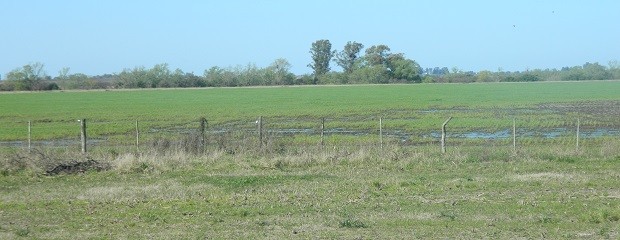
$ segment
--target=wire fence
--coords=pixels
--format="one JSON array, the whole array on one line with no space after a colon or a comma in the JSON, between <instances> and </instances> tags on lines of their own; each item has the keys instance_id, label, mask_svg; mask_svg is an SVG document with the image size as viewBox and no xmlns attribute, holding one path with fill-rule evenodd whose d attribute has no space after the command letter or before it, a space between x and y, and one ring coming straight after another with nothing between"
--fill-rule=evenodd
<instances>
[{"instance_id":1,"label":"wire fence","mask_svg":"<svg viewBox=\"0 0 620 240\"><path fill-rule=\"evenodd\" d=\"M121 121L100 121L87 119L60 121L41 120L27 121L0 122L5 127L0 127L0 148L11 149L56 148L65 148L70 151L79 151L86 152L99 149L112 149L117 152L140 152L149 149L181 149L200 152L215 148L233 151L243 148L264 149L285 149L289 148L362 146L382 148L387 145L410 146L442 146L446 148L473 146L511 148L515 150L524 146L537 145L559 145L574 146L578 151L580 147L604 144L604 142L620 140L620 129L615 123L587 117L566 119L552 123L548 123L508 117L501 118L455 117L447 120L437 117L435 121L412 118L362 117L311 118L259 117L211 123L208 118L198 117L196 121L181 122L168 120L146 121L129 120Z\"/></svg>"}]
</instances>

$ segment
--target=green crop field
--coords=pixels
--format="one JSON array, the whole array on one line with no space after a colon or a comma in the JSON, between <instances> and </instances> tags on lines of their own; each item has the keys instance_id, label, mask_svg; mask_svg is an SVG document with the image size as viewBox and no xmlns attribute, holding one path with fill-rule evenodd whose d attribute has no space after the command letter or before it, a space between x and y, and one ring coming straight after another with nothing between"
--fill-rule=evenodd
<instances>
[{"instance_id":1,"label":"green crop field","mask_svg":"<svg viewBox=\"0 0 620 240\"><path fill-rule=\"evenodd\" d=\"M144 129L192 125L204 116L213 127L236 121L250 122L261 116L268 118L303 119L307 123L295 123L310 128L317 124L319 118L327 118L335 122L332 127L370 128L376 126L375 119L382 117L395 120L386 124L412 131L424 131L435 128L448 116L456 117L452 126L459 128L493 127L504 126L507 119L520 118L532 127L549 126L563 126L575 120L566 116L571 114L575 116L581 112L584 117L593 116L591 125L611 124L616 119L617 105L620 100L620 81L599 81L593 82L475 84L434 84L300 87L192 89L156 90L17 93L0 94L0 141L7 141L24 139L27 121L33 121L35 133L32 138L39 140L74 137L78 119L86 119L100 126L91 128L94 136L124 134L133 131L133 121L140 120ZM544 108L545 104L569 104L558 110L555 105ZM350 119L364 119L354 123Z\"/></svg>"},{"instance_id":2,"label":"green crop field","mask_svg":"<svg viewBox=\"0 0 620 240\"><path fill-rule=\"evenodd\" d=\"M244 118L252 118L262 115L267 117L278 116L327 116L334 117L356 115L378 115L400 110L445 109L464 107L469 108L526 107L541 103L607 100L619 100L620 81L601 81L595 82L461 84L374 85L356 86L282 87L260 88L225 88L203 89L91 91L79 92L5 93L0 95L2 106L0 118L4 121L45 120L71 120L81 118L87 118L99 120L147 120L156 119L183 121L193 120L198 116L205 116L216 121Z\"/></svg>"},{"instance_id":3,"label":"green crop field","mask_svg":"<svg viewBox=\"0 0 620 240\"><path fill-rule=\"evenodd\" d=\"M20 144L0 148L0 239L65 239L69 238L94 239L286 239L290 238L311 239L456 239L616 239L620 237L620 137L620 81L393 85L137 90L14 93L0 93L0 143L25 141L27 121L32 121L32 138L38 142L30 152ZM454 134L509 132L515 119L520 132L517 149L512 149L511 138L467 140L467 145L454 140L444 155L439 150L435 134L447 117L453 117L448 129ZM78 119L87 119L90 137L117 143L109 146L95 146L91 152L82 155L73 145L51 146L50 142L79 138ZM233 128L256 129L255 119L264 116L267 128L302 132L273 136L265 148L255 148L255 139L233 130L227 135L219 133ZM186 129L196 129L202 116L209 121L209 148L202 152L186 148L194 142L169 140L165 134L188 135ZM326 118L326 127L344 132L332 133L321 146L316 132L322 118ZM133 149L136 119L140 122L144 142L139 151ZM386 145L378 148L377 144L378 118L383 118ZM528 136L524 134L549 129L567 132L559 137L542 134ZM577 118L584 136L578 149L574 137ZM603 137L596 134L600 129L607 131Z\"/></svg>"}]
</instances>

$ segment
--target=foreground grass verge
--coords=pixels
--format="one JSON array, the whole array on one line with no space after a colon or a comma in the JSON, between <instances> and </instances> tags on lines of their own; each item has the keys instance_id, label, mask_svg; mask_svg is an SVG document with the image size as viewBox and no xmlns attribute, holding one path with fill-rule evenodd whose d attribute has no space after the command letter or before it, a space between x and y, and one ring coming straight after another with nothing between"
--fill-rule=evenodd
<instances>
[{"instance_id":1,"label":"foreground grass verge","mask_svg":"<svg viewBox=\"0 0 620 240\"><path fill-rule=\"evenodd\" d=\"M53 239L82 238L138 238L161 239L215 238L228 239L251 238L334 238L355 239L422 238L618 238L620 231L620 192L617 187L620 183L620 154L615 147L601 155L596 149L589 153L565 153L549 154L549 150L514 153L497 151L488 153L482 159L479 149L455 149L444 155L418 148L389 147L383 150L361 149L336 149L319 152L304 152L282 155L235 155L215 153L206 156L150 155L141 156L125 155L113 160L113 170L69 175L46 176L27 171L0 175L0 239L20 237Z\"/></svg>"}]
</instances>

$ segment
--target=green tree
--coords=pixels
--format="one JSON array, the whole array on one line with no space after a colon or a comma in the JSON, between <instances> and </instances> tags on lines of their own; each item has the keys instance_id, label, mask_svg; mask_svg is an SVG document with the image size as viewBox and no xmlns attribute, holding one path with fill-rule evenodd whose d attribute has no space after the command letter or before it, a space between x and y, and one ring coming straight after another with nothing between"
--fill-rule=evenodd
<instances>
[{"instance_id":1,"label":"green tree","mask_svg":"<svg viewBox=\"0 0 620 240\"><path fill-rule=\"evenodd\" d=\"M204 78L197 76L192 73L184 73L181 69L177 69L168 76L166 81L161 83L168 85L165 87L179 87L183 88L194 87L204 87L208 86Z\"/></svg>"},{"instance_id":2,"label":"green tree","mask_svg":"<svg viewBox=\"0 0 620 240\"><path fill-rule=\"evenodd\" d=\"M487 70L482 70L484 71L480 71L477 73L477 77L476 81L479 82L490 82L494 81L493 74L493 73Z\"/></svg>"},{"instance_id":3,"label":"green tree","mask_svg":"<svg viewBox=\"0 0 620 240\"><path fill-rule=\"evenodd\" d=\"M536 75L528 73L526 73L517 77L516 80L518 82L533 82L540 81L540 78Z\"/></svg>"},{"instance_id":4,"label":"green tree","mask_svg":"<svg viewBox=\"0 0 620 240\"><path fill-rule=\"evenodd\" d=\"M421 82L421 77L418 75L421 73L421 69L418 63L413 60L405 58L403 53L390 53L390 48L385 45L377 45L371 47L366 50L366 55L364 56L366 68L372 67L372 71L367 71L360 76L370 77L370 83L387 83L391 81ZM386 79L377 80L377 77L382 77Z\"/></svg>"},{"instance_id":5,"label":"green tree","mask_svg":"<svg viewBox=\"0 0 620 240\"><path fill-rule=\"evenodd\" d=\"M345 73L352 73L354 69L356 63L359 58L359 54L363 48L363 44L349 41L347 43L342 51L335 55L335 62L341 67L342 67Z\"/></svg>"},{"instance_id":6,"label":"green tree","mask_svg":"<svg viewBox=\"0 0 620 240\"><path fill-rule=\"evenodd\" d=\"M345 84L349 83L349 79L350 74L348 74L341 72L329 72L329 73L322 75L318 80L318 84Z\"/></svg>"},{"instance_id":7,"label":"green tree","mask_svg":"<svg viewBox=\"0 0 620 240\"><path fill-rule=\"evenodd\" d=\"M60 84L63 89L91 89L96 88L96 82L88 77L87 75L81 73L77 73L75 74L71 74L67 76L59 81Z\"/></svg>"},{"instance_id":8,"label":"green tree","mask_svg":"<svg viewBox=\"0 0 620 240\"><path fill-rule=\"evenodd\" d=\"M133 69L124 69L118 76L117 80L116 85L121 88L144 88L148 87L148 71L142 66L138 67L134 67Z\"/></svg>"},{"instance_id":9,"label":"green tree","mask_svg":"<svg viewBox=\"0 0 620 240\"><path fill-rule=\"evenodd\" d=\"M336 52L331 50L332 46L329 40L322 39L324 40L318 40L313 43L311 48L309 52L312 58L312 63L309 64L308 67L312 68L314 73L315 79L322 75L330 71L330 67L329 64L331 60L335 53Z\"/></svg>"},{"instance_id":10,"label":"green tree","mask_svg":"<svg viewBox=\"0 0 620 240\"><path fill-rule=\"evenodd\" d=\"M157 64L153 66L154 67L150 69L146 72L145 83L145 87L150 88L154 88L161 87L164 83L168 84L172 81L170 81L171 75L171 71L170 71L167 63L163 63L161 64ZM178 87L176 86L170 86L173 87Z\"/></svg>"},{"instance_id":11,"label":"green tree","mask_svg":"<svg viewBox=\"0 0 620 240\"><path fill-rule=\"evenodd\" d=\"M593 63L587 63L583 65L584 76L585 75L587 80L608 80L613 78L611 72L607 71L606 67L601 65L597 62Z\"/></svg>"},{"instance_id":12,"label":"green tree","mask_svg":"<svg viewBox=\"0 0 620 240\"><path fill-rule=\"evenodd\" d=\"M60 70L59 71L57 79L60 80L64 80L68 79L69 74L70 70L70 68L68 67L64 67Z\"/></svg>"},{"instance_id":13,"label":"green tree","mask_svg":"<svg viewBox=\"0 0 620 240\"><path fill-rule=\"evenodd\" d=\"M378 84L389 83L390 75L389 71L383 66L378 65L376 66L367 66L360 68L354 70L349 76L349 83L367 83Z\"/></svg>"},{"instance_id":14,"label":"green tree","mask_svg":"<svg viewBox=\"0 0 620 240\"><path fill-rule=\"evenodd\" d=\"M419 64L413 60L409 59L401 58L397 58L389 60L389 67L390 73L392 78L398 80L404 80L408 82L420 82L421 78L419 75L421 71L419 70L421 69Z\"/></svg>"},{"instance_id":15,"label":"green tree","mask_svg":"<svg viewBox=\"0 0 620 240\"><path fill-rule=\"evenodd\" d=\"M387 59L390 54L390 49L388 46L384 45L375 45L365 50L365 60L368 65L373 66L382 65L386 65L387 63Z\"/></svg>"},{"instance_id":16,"label":"green tree","mask_svg":"<svg viewBox=\"0 0 620 240\"><path fill-rule=\"evenodd\" d=\"M84 74L80 73L70 74L70 67L63 67L59 72L58 77L54 78L59 84L62 89L92 89L97 88L97 84L95 80Z\"/></svg>"},{"instance_id":17,"label":"green tree","mask_svg":"<svg viewBox=\"0 0 620 240\"><path fill-rule=\"evenodd\" d=\"M37 62L38 63L29 64L22 66L24 67L14 69L7 74L6 79L8 81L13 85L14 90L22 91L37 90L44 90L47 88L43 82L45 79L49 79L44 70L44 64Z\"/></svg>"},{"instance_id":18,"label":"green tree","mask_svg":"<svg viewBox=\"0 0 620 240\"><path fill-rule=\"evenodd\" d=\"M265 80L270 82L270 84L281 85L292 85L295 79L295 75L290 72L291 65L286 59L280 58L274 61L270 66L265 69Z\"/></svg>"},{"instance_id":19,"label":"green tree","mask_svg":"<svg viewBox=\"0 0 620 240\"><path fill-rule=\"evenodd\" d=\"M226 71L226 70L216 66L212 67L207 70L205 70L203 76L207 84L207 86L214 87L224 86Z\"/></svg>"},{"instance_id":20,"label":"green tree","mask_svg":"<svg viewBox=\"0 0 620 240\"><path fill-rule=\"evenodd\" d=\"M612 79L620 79L620 62L617 60L611 60L613 61L609 61L609 70L612 75Z\"/></svg>"}]
</instances>

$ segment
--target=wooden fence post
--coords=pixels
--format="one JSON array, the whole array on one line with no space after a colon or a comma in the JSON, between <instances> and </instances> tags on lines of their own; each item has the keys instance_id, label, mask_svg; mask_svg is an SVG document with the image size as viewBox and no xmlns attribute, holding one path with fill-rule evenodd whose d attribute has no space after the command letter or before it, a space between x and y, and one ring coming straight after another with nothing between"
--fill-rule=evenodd
<instances>
[{"instance_id":1,"label":"wooden fence post","mask_svg":"<svg viewBox=\"0 0 620 240\"><path fill-rule=\"evenodd\" d=\"M259 116L257 123L258 127L259 141L259 145L261 149L263 146L263 120L262 116Z\"/></svg>"},{"instance_id":2,"label":"wooden fence post","mask_svg":"<svg viewBox=\"0 0 620 240\"><path fill-rule=\"evenodd\" d=\"M200 141L202 152L204 153L206 146L206 139L205 135L206 129L208 122L206 119L207 118L202 117L200 120L200 131L201 143Z\"/></svg>"},{"instance_id":3,"label":"wooden fence post","mask_svg":"<svg viewBox=\"0 0 620 240\"><path fill-rule=\"evenodd\" d=\"M576 149L577 153L579 151L579 147L580 133L580 120L581 119L577 118L577 122L576 137Z\"/></svg>"},{"instance_id":4,"label":"wooden fence post","mask_svg":"<svg viewBox=\"0 0 620 240\"><path fill-rule=\"evenodd\" d=\"M325 118L323 118L325 117L321 118L321 130L320 134L321 140L321 146L324 146L324 138L325 122Z\"/></svg>"},{"instance_id":5,"label":"wooden fence post","mask_svg":"<svg viewBox=\"0 0 620 240\"><path fill-rule=\"evenodd\" d=\"M86 119L82 119L77 121L80 121L81 129L81 151L82 153L86 153L87 151L87 143L86 124Z\"/></svg>"},{"instance_id":6,"label":"wooden fence post","mask_svg":"<svg viewBox=\"0 0 620 240\"><path fill-rule=\"evenodd\" d=\"M382 121L382 117L380 117L379 120L379 132L380 144L380 148L383 149L383 138Z\"/></svg>"},{"instance_id":7,"label":"wooden fence post","mask_svg":"<svg viewBox=\"0 0 620 240\"><path fill-rule=\"evenodd\" d=\"M512 130L513 134L513 151L516 152L516 121L513 117L513 132Z\"/></svg>"},{"instance_id":8,"label":"wooden fence post","mask_svg":"<svg viewBox=\"0 0 620 240\"><path fill-rule=\"evenodd\" d=\"M30 154L31 150L31 121L28 121L28 151Z\"/></svg>"},{"instance_id":9,"label":"wooden fence post","mask_svg":"<svg viewBox=\"0 0 620 240\"><path fill-rule=\"evenodd\" d=\"M445 141L446 137L446 126L448 123L452 118L453 117L449 117L442 125L441 145L441 149L442 153L445 153L446 151Z\"/></svg>"},{"instance_id":10,"label":"wooden fence post","mask_svg":"<svg viewBox=\"0 0 620 240\"><path fill-rule=\"evenodd\" d=\"M140 135L139 128L139 122L137 119L135 122L136 138L136 153L138 154L140 153L139 146L139 139Z\"/></svg>"}]
</instances>

